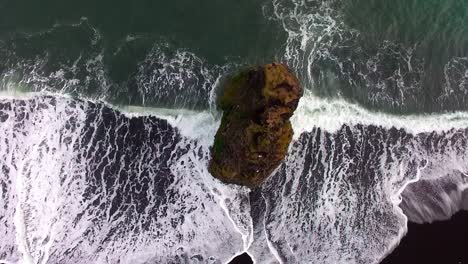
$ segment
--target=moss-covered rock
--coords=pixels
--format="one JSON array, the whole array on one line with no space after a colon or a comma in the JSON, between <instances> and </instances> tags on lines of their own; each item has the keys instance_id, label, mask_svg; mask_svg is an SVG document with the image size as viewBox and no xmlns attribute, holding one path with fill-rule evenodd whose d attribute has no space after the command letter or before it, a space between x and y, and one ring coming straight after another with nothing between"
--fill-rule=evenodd
<instances>
[{"instance_id":1,"label":"moss-covered rock","mask_svg":"<svg viewBox=\"0 0 468 264\"><path fill-rule=\"evenodd\" d=\"M219 106L223 112L223 117L215 138L212 150L212 158L209 165L209 170L213 176L227 183L234 183L254 188L260 185L282 161L286 154L293 135L293 131L289 119L296 108L303 91L298 80L285 65L275 63L266 65L248 68L228 78L224 85L224 89L219 101Z\"/></svg>"}]
</instances>

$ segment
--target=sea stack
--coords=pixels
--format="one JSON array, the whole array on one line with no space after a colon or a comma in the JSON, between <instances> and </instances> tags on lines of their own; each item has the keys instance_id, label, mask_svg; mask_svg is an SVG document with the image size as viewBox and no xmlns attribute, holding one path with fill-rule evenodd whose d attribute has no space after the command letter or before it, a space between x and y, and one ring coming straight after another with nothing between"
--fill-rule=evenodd
<instances>
[{"instance_id":1,"label":"sea stack","mask_svg":"<svg viewBox=\"0 0 468 264\"><path fill-rule=\"evenodd\" d=\"M260 185L284 159L293 136L293 130L289 119L297 107L300 97L304 94L297 78L285 65L278 63L274 63L261 66L251 67L243 70L238 73L228 77L224 84L218 104L223 113L221 123L214 140L209 167L210 174L226 183L232 183L254 188Z\"/></svg>"}]
</instances>

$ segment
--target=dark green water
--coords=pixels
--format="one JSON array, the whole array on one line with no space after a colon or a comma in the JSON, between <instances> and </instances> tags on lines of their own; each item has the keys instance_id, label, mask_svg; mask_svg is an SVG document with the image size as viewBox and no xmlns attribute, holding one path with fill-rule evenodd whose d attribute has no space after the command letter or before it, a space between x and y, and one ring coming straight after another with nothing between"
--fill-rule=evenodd
<instances>
[{"instance_id":1,"label":"dark green water","mask_svg":"<svg viewBox=\"0 0 468 264\"><path fill-rule=\"evenodd\" d=\"M310 90L319 98L343 99L371 110L403 115L411 113L434 113L468 110L468 0L172 0L97 1L43 0L0 0L0 92L50 92L105 101L115 105L131 105L205 110L211 107L220 81L230 72L246 65L280 61L286 63L297 73L306 89ZM291 174L303 169L302 177L308 181L299 191L307 194L297 209L298 214L323 196L325 205L333 204L324 188L331 190L328 184L322 186L320 177L333 166L347 173L358 164L357 172L346 186L355 184L350 201L359 201L357 213L346 207L335 210L351 217L355 213L379 232L393 225L391 215L384 224L371 222L385 216L387 208L366 209L379 204L373 199L384 197L380 185L370 188L369 179L376 179L374 169L388 162L389 166L384 168L385 175L393 173L392 164L397 161L401 175L405 166L408 146L425 142L428 155L435 153L438 163L446 155L451 169L465 175L458 157L464 154L464 137L454 130L446 134L419 135L420 139L404 130L356 126L358 133L354 136L345 125L340 133L327 135L326 128L314 129L306 145L298 145L298 167L291 166ZM131 146L114 144L111 132L122 133L118 121L111 121L100 144L88 143L103 149L100 153L89 155L105 163L103 171L113 167L102 156L110 156L109 149L123 156L139 152L143 148L138 135L154 127L147 124L152 118L142 117L136 127L121 137L131 140ZM345 255L361 255L359 251L383 254L381 249L369 247L366 242L371 237L370 245L384 243L389 239L388 235L368 236L347 224L333 229L317 229L321 232L335 229L337 237L345 238L364 237L364 242L341 251ZM113 118L114 110L105 107L105 114L94 104L89 117L104 124ZM278 211L278 215L263 217L263 211L268 205L261 203L262 212L257 216L266 227L266 220L273 222L292 215ZM34 158L11 157L10 147L5 139L6 157L20 163L19 168ZM417 159L408 161L409 174L414 172L416 160L427 162L417 151ZM295 245L291 247L292 251L300 250L312 256L310 245ZM272 201L285 193L296 195L288 186L285 192L270 191ZM151 166L169 169L167 161L150 160ZM300 164L303 153L315 153L315 148L322 151ZM55 103L49 103L51 113L58 113L60 119L69 119L55 108ZM155 154L173 156L177 153L169 147ZM146 151L124 158L133 164ZM11 114L0 116L3 122L12 116L23 118L10 109ZM319 251L330 246L314 238ZM145 192L135 189L134 194L146 201ZM143 174L139 170L124 175L135 182L131 176ZM317 252L331 258L340 252ZM362 229L361 221L344 219ZM278 249L286 248L281 241L272 241ZM39 247L47 247L51 237L47 236ZM18 132L18 145L23 153L22 136ZM444 153L444 148L456 143L452 152ZM276 235L266 228L257 234ZM51 139L62 141L62 135L51 134ZM115 161L116 166L126 166L121 159ZM75 116L66 121L75 126ZM303 224L300 231L315 226ZM338 196L347 191L345 187L339 189ZM141 217L141 211L128 216ZM165 133L167 125L162 125L161 133ZM356 119L370 124L359 115ZM108 247L109 254L114 254L114 248ZM10 133L8 126L3 126L6 134ZM286 177L278 177L278 182L284 182ZM94 121L85 125L93 129ZM310 218L320 216L311 211ZM44 169L49 166L46 155ZM53 96L43 100L55 101ZM92 168L88 163L79 166ZM97 196L101 197L101 191L96 189ZM28 154L30 145L23 151ZM164 171L161 177L171 173ZM173 141L161 137L162 141ZM157 140L149 137L148 142ZM203 201L196 200L197 206Z\"/></svg>"},{"instance_id":2,"label":"dark green water","mask_svg":"<svg viewBox=\"0 0 468 264\"><path fill-rule=\"evenodd\" d=\"M51 91L106 100L114 104L176 107L205 109L209 106L211 91L221 77L243 65L279 61L286 62L300 76L305 86L320 97L342 97L371 109L401 114L410 113L468 110L468 2L461 0L438 1L408 0L297 1L251 0L227 1L218 0L200 1L183 0L169 1L54 1L11 0L0 3L0 88L4 90Z\"/></svg>"},{"instance_id":3,"label":"dark green water","mask_svg":"<svg viewBox=\"0 0 468 264\"><path fill-rule=\"evenodd\" d=\"M169 1L51 1L28 1L8 1L0 6L0 48L3 43L3 67L21 71L20 75L27 75L31 67L17 67L17 64L30 65L42 57L45 61L35 68L40 76L49 76L58 70L75 66L76 70L65 70L65 78L75 78L81 80L81 87L70 89L72 94L103 97L115 103L126 104L142 104L145 97L146 104L169 105L178 104L169 97L176 95L169 93L167 97L155 95L155 100L142 95L142 91L137 91L139 64L148 57L156 63L164 56L166 65L177 59L177 52L187 52L191 55L185 62L188 66L180 76L175 76L179 69L173 69L176 65L181 68L185 67L176 62L171 68L172 72L156 85L176 86L181 83L179 79L188 78L186 90L207 90L203 83L213 84L213 79L226 70L219 68L227 64L253 64L274 61L286 38L278 24L272 23L264 18L262 12L263 1L258 0L222 1L218 0L202 1L183 0ZM204 107L208 102L195 100L194 94L187 93L182 100L186 107ZM86 63L94 59L99 54L102 58L102 66L98 69L86 69ZM165 66L159 64L148 71L159 70ZM54 83L50 86L64 86L64 83ZM102 86L111 86L103 91ZM27 90L38 90L30 86Z\"/></svg>"},{"instance_id":4,"label":"dark green water","mask_svg":"<svg viewBox=\"0 0 468 264\"><path fill-rule=\"evenodd\" d=\"M1 33L13 33L24 32L33 33L51 28L55 24L63 25L67 24L78 23L82 17L86 17L91 25L100 31L105 40L105 47L112 49L120 41L129 35L143 36L149 39L156 39L163 38L172 42L176 48L188 48L207 59L213 63L224 63L225 57L234 57L249 58L253 61L261 61L274 55L274 50L280 47L278 38L279 28L266 21L262 14L261 6L264 1L258 0L223 1L219 0L201 1L186 0L164 1L139 0L135 1L69 1L45 0L47 1L15 0L2 5L0 23Z\"/></svg>"},{"instance_id":5,"label":"dark green water","mask_svg":"<svg viewBox=\"0 0 468 264\"><path fill-rule=\"evenodd\" d=\"M458 74L446 71L447 64L454 58L468 56L468 2L463 0L449 0L445 1L437 0L396 0L392 1L378 0L351 0L346 2L344 10L345 20L347 24L361 32L360 43L367 50L372 51L375 47L375 43L381 43L387 41L400 44L407 48L414 48L413 57L422 61L421 85L424 92L420 96L425 97L424 108L429 111L438 109L433 107L431 101L436 99L437 95L443 94L446 83L445 74ZM466 85L462 84L462 89L466 90ZM465 68L456 70L467 70Z\"/></svg>"},{"instance_id":6,"label":"dark green water","mask_svg":"<svg viewBox=\"0 0 468 264\"><path fill-rule=\"evenodd\" d=\"M468 2L461 0L449 0L445 1L435 0L396 0L392 1L376 0L351 0L346 2L345 9L345 15L346 21L350 26L360 30L365 38L369 43L387 40L395 41L410 46L419 43L425 47L427 52L437 53L443 50L443 55L448 56L452 55L461 56L465 56L467 51L466 49L468 42ZM431 47L435 50L430 51Z\"/></svg>"}]
</instances>

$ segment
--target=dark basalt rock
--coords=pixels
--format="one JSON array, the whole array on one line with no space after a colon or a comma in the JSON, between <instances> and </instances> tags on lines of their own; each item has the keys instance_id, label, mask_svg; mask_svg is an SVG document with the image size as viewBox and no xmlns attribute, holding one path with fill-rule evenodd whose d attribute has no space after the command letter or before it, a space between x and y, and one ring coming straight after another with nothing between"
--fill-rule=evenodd
<instances>
[{"instance_id":1,"label":"dark basalt rock","mask_svg":"<svg viewBox=\"0 0 468 264\"><path fill-rule=\"evenodd\" d=\"M224 182L242 185L254 188L260 185L282 161L286 154L293 135L292 127L289 120L297 106L303 91L298 80L285 65L275 63L249 68L228 78L224 85L223 93L218 103L223 112L222 120L216 135L211 153L212 158L209 164L209 170L212 175Z\"/></svg>"}]
</instances>

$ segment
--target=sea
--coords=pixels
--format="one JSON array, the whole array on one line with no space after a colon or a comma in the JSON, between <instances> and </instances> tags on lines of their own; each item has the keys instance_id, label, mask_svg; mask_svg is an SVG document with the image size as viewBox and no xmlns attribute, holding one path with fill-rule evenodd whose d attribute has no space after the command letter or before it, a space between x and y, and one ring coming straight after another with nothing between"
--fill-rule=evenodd
<instances>
[{"instance_id":1,"label":"sea","mask_svg":"<svg viewBox=\"0 0 468 264\"><path fill-rule=\"evenodd\" d=\"M247 254L254 263L380 263L395 250L408 232L408 223L429 226L468 208L468 0L99 0L0 0L0 264L79 264L228 263L240 254ZM292 119L294 137L285 160L259 188L252 190L242 186L225 184L212 177L207 169L212 143L222 115L216 103L226 77L244 67L272 62L283 62L299 77L305 92Z\"/></svg>"}]
</instances>

